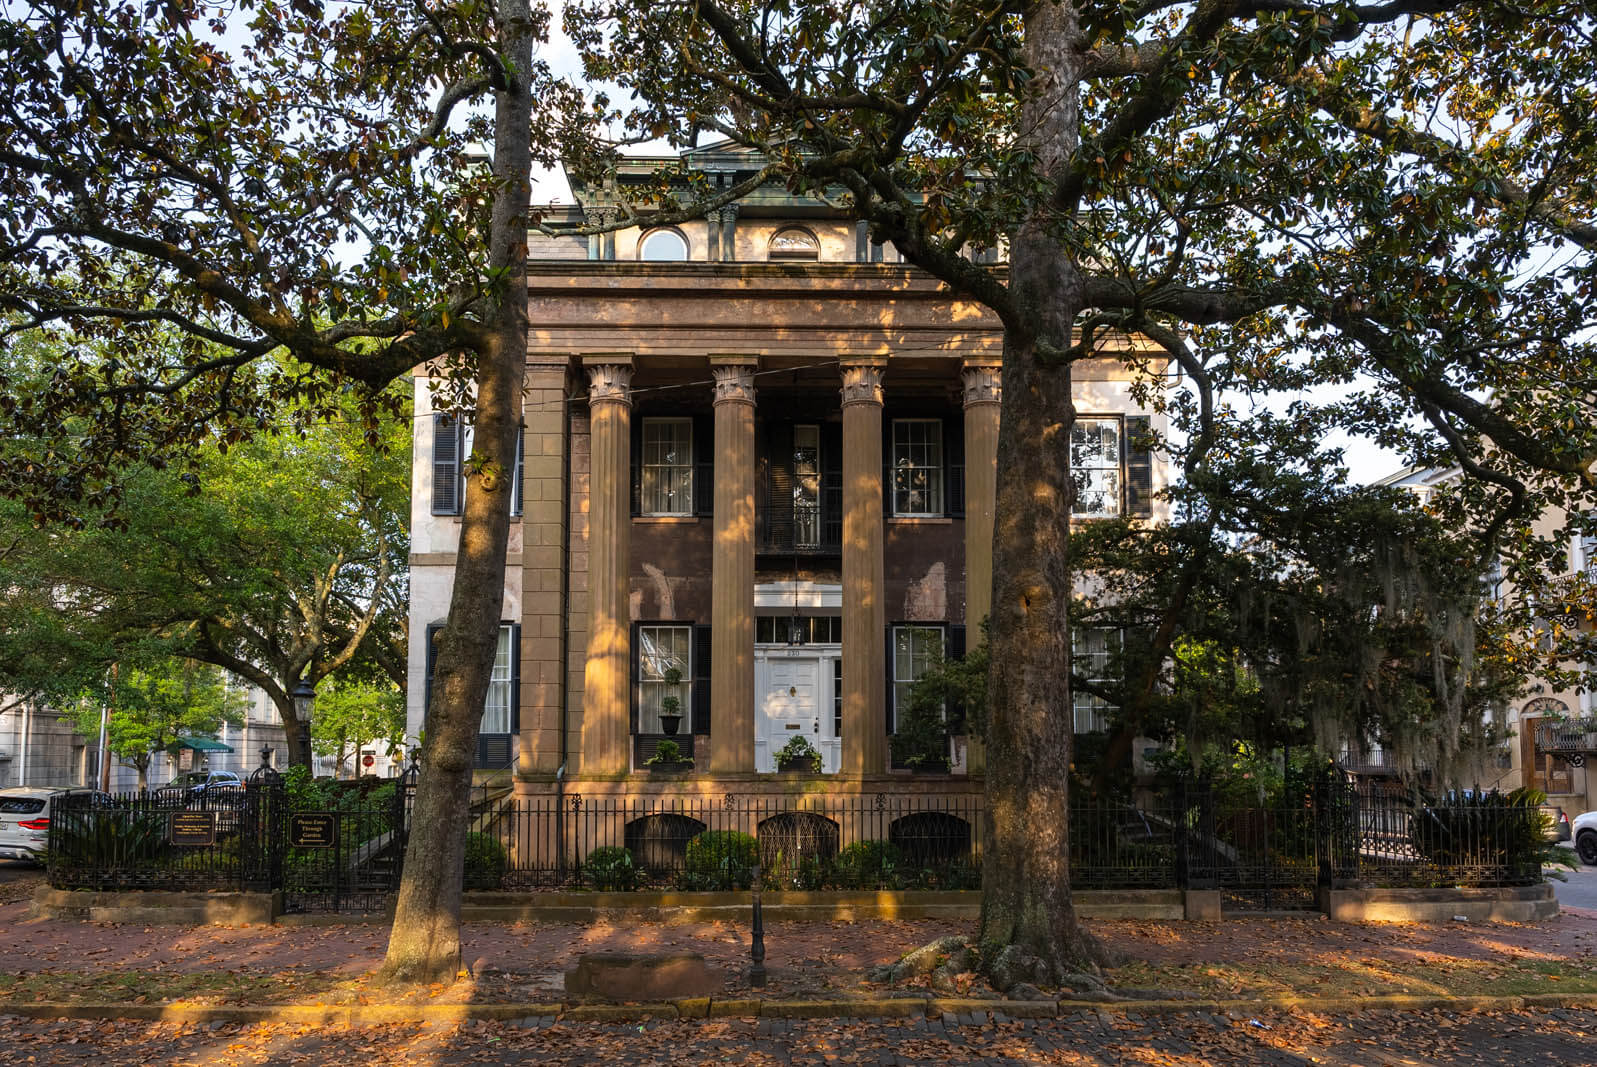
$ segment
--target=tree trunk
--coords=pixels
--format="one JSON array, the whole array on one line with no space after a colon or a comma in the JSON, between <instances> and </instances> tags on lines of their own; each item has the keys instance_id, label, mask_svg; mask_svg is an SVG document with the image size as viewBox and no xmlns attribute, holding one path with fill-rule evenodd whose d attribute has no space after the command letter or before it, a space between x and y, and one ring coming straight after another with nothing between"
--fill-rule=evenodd
<instances>
[{"instance_id":1,"label":"tree trunk","mask_svg":"<svg viewBox=\"0 0 1597 1067\"><path fill-rule=\"evenodd\" d=\"M491 218L489 267L500 271L490 331L478 353L474 449L489 461L469 475L449 617L439 639L431 704L394 923L380 982L425 983L452 980L460 970L460 914L473 756L496 649L503 602L511 484L526 357L527 318L526 247L530 180L532 24L527 0L510 0L499 5L502 57L510 87L496 92L494 171L498 181Z\"/></svg>"},{"instance_id":2,"label":"tree trunk","mask_svg":"<svg viewBox=\"0 0 1597 1067\"><path fill-rule=\"evenodd\" d=\"M148 769L149 761L147 757L144 761L133 764L137 772L137 787L140 793L145 793L148 789Z\"/></svg>"},{"instance_id":3,"label":"tree trunk","mask_svg":"<svg viewBox=\"0 0 1597 1067\"><path fill-rule=\"evenodd\" d=\"M271 695L272 702L279 715L285 731L284 752L284 767L303 766L309 772L313 772L310 748L301 742L301 734L296 705L289 694L297 683L297 675L282 688L283 697L279 698L275 695Z\"/></svg>"},{"instance_id":4,"label":"tree trunk","mask_svg":"<svg viewBox=\"0 0 1597 1067\"><path fill-rule=\"evenodd\" d=\"M1074 494L1069 468L1069 438L1074 419L1068 362L1060 358L1072 341L1072 326L1084 300L1082 275L1058 235L1067 222L1043 205L1016 230L1010 249L1011 289L1023 328L1006 331L996 493L986 786L991 824L990 847L985 851L980 939L990 960L1006 945L1038 958L1054 978L1082 969L1095 955L1091 939L1079 925L1071 902L1068 833L1068 786L1073 742L1068 611L1073 582L1068 559L1069 516ZM1071 161L1078 142L1076 16L1073 6L1043 1L1024 12L1027 65L1043 74L1024 107L1021 129L1029 130L1045 173L1055 178Z\"/></svg>"}]
</instances>

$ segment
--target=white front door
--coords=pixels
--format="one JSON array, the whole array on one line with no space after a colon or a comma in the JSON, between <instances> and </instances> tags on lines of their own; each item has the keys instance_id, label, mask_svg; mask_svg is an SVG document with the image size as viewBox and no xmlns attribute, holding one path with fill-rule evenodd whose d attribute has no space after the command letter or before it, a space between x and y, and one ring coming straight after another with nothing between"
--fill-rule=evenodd
<instances>
[{"instance_id":1,"label":"white front door","mask_svg":"<svg viewBox=\"0 0 1597 1067\"><path fill-rule=\"evenodd\" d=\"M820 658L814 655L790 656L776 654L757 662L757 668L756 768L759 772L768 773L776 771L776 755L792 737L803 736L817 751L821 751L820 716L823 700Z\"/></svg>"}]
</instances>

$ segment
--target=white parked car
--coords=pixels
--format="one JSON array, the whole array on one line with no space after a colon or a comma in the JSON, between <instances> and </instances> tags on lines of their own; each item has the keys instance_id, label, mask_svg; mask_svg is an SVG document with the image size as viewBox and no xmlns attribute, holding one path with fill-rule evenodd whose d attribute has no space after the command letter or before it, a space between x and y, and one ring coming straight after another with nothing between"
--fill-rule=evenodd
<instances>
[{"instance_id":1,"label":"white parked car","mask_svg":"<svg viewBox=\"0 0 1597 1067\"><path fill-rule=\"evenodd\" d=\"M1582 862L1588 865L1597 865L1597 811L1589 811L1576 817L1572 826L1572 835L1576 850Z\"/></svg>"},{"instance_id":2,"label":"white parked car","mask_svg":"<svg viewBox=\"0 0 1597 1067\"><path fill-rule=\"evenodd\" d=\"M0 858L18 859L42 862L45 855L51 814L55 801L71 792L89 792L93 791L21 786L0 789ZM109 800L106 794L94 792L94 796Z\"/></svg>"}]
</instances>

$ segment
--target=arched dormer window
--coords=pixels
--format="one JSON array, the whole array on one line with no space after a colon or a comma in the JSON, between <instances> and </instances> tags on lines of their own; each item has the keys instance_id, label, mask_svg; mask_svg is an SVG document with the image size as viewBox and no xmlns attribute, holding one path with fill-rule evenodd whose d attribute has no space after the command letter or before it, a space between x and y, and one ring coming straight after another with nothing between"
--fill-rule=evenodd
<instances>
[{"instance_id":1,"label":"arched dormer window","mask_svg":"<svg viewBox=\"0 0 1597 1067\"><path fill-rule=\"evenodd\" d=\"M768 251L768 258L772 260L805 260L814 261L819 259L819 241L808 229L796 227L788 227L777 232L771 239Z\"/></svg>"},{"instance_id":2,"label":"arched dormer window","mask_svg":"<svg viewBox=\"0 0 1597 1067\"><path fill-rule=\"evenodd\" d=\"M643 261L661 262L686 261L689 257L689 247L686 238L675 228L661 228L649 232L640 241L638 258Z\"/></svg>"}]
</instances>

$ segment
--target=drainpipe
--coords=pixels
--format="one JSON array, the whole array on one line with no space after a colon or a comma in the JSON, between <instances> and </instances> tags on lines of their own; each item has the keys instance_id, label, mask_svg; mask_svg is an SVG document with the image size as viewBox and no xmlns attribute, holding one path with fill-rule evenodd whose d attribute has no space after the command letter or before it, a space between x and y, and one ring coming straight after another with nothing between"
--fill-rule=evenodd
<instances>
[{"instance_id":1,"label":"drainpipe","mask_svg":"<svg viewBox=\"0 0 1597 1067\"><path fill-rule=\"evenodd\" d=\"M19 764L18 785L28 785L28 762L32 716L32 702L24 699L21 703L21 738L18 757Z\"/></svg>"}]
</instances>

